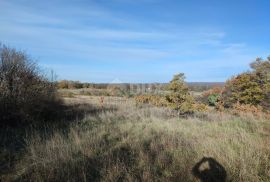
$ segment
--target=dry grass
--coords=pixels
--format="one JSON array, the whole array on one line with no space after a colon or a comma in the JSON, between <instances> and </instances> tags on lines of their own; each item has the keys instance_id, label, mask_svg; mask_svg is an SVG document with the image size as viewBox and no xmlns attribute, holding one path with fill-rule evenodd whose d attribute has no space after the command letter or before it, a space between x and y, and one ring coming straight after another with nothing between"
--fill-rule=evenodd
<instances>
[{"instance_id":1,"label":"dry grass","mask_svg":"<svg viewBox=\"0 0 270 182\"><path fill-rule=\"evenodd\" d=\"M270 181L270 122L263 118L258 118L251 116L235 116L227 114L213 113L206 113L187 118L177 118L172 111L163 108L149 107L136 107L131 100L116 99L112 101L105 97L106 107L117 105L117 109L112 111L106 111L95 114L85 115L84 119L74 122L66 133L56 129L50 137L45 138L36 133L26 138L26 144L25 153L16 164L15 170L2 178L7 181L194 181L195 179L191 172L193 166L205 156L214 158L226 169L228 181ZM74 103L89 102L99 105L99 97L80 97L66 100L69 104Z\"/></svg>"}]
</instances>

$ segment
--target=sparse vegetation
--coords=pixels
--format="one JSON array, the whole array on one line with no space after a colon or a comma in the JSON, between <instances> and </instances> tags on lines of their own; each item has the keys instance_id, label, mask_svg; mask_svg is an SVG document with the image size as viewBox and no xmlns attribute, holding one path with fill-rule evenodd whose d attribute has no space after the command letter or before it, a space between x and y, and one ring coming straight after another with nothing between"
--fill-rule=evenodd
<instances>
[{"instance_id":1,"label":"sparse vegetation","mask_svg":"<svg viewBox=\"0 0 270 182\"><path fill-rule=\"evenodd\" d=\"M115 111L104 111L99 113L86 115L84 119L74 122L70 128L64 133L55 128L51 137L45 138L37 133L32 133L26 140L25 153L16 164L14 170L7 175L3 176L5 180L31 181L194 181L195 179L191 172L192 168L204 157L212 157L222 165L226 171L228 181L269 181L270 160L269 133L270 125L269 121L262 117L254 117L249 115L235 116L225 113L221 115L215 112L210 112L202 115L198 113L195 117L179 118L171 109L152 107L135 107L135 103L131 100L119 105Z\"/></svg>"},{"instance_id":2,"label":"sparse vegetation","mask_svg":"<svg viewBox=\"0 0 270 182\"><path fill-rule=\"evenodd\" d=\"M42 74L36 64L25 53L5 46L0 46L0 124L0 181L151 181L194 181L198 180L213 181L270 181L270 146L269 77L270 59L264 61L260 59L251 64L252 71L240 74L227 82L225 88L214 87L203 93L195 99L184 81L184 74L176 74L170 83L166 84L167 90L161 87L155 94L155 85L148 85L142 89L144 94L133 95L130 85L98 85L69 81L61 81L56 84ZM60 89L56 93L56 85ZM59 100L60 95L64 101Z\"/></svg>"}]
</instances>

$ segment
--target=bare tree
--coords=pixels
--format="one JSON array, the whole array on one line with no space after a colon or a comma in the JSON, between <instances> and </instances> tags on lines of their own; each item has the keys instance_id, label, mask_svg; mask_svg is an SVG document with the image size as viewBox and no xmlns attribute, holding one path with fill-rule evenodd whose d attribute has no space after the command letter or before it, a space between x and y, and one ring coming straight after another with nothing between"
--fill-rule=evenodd
<instances>
[{"instance_id":1,"label":"bare tree","mask_svg":"<svg viewBox=\"0 0 270 182\"><path fill-rule=\"evenodd\" d=\"M0 115L0 119L1 123L8 123L12 124L16 123L21 123L27 121L38 119L46 119L47 112L52 109L51 104L56 102L57 98L55 85L44 76L35 61L34 61L24 52L8 47L4 45L0 45Z\"/></svg>"}]
</instances>

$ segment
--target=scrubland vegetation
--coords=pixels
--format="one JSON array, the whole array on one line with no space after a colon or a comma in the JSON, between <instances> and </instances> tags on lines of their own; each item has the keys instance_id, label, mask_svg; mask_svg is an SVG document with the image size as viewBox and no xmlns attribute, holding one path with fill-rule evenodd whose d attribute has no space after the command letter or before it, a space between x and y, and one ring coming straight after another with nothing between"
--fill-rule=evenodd
<instances>
[{"instance_id":1,"label":"scrubland vegetation","mask_svg":"<svg viewBox=\"0 0 270 182\"><path fill-rule=\"evenodd\" d=\"M45 73L43 73L33 60L28 55L21 51L17 51L13 49L0 44L0 104L0 125L9 125L20 126L31 122L36 122L36 120L47 120L55 118L55 110L57 113L58 106L61 101L57 97L57 91L53 82L49 80Z\"/></svg>"},{"instance_id":2,"label":"scrubland vegetation","mask_svg":"<svg viewBox=\"0 0 270 182\"><path fill-rule=\"evenodd\" d=\"M61 95L55 88L60 86L42 74L40 70L25 53L1 45L0 50L0 109L0 121L1 125L0 138L0 181L170 181L270 181L270 115L269 111L270 97L270 59L265 60L257 59L251 66L252 70L234 77L227 81L224 87L220 86L207 90L195 97L185 83L183 74L178 74L173 77L172 81L156 93L132 94L118 94L124 90L114 85L108 88L113 94L98 96L91 94L69 92L69 89L78 89L61 82Z\"/></svg>"},{"instance_id":3,"label":"scrubland vegetation","mask_svg":"<svg viewBox=\"0 0 270 182\"><path fill-rule=\"evenodd\" d=\"M84 119L74 120L67 129L52 128L51 134L46 137L38 132L28 132L28 136L24 139L25 143L24 152L16 163L12 171L4 176L6 180L29 181L112 181L194 181L195 177L191 174L191 169L204 157L212 157L222 165L226 171L227 180L236 181L269 181L270 160L269 133L270 125L269 120L263 117L256 117L250 114L244 114L240 116L235 116L231 114L222 114L214 112L202 113L186 118L180 118L170 109L145 106L138 107L131 101L119 101L117 109L114 102L110 103L105 100L106 104L102 110L87 114L91 103L97 103L99 99L89 101L89 105L83 105L85 113ZM72 98L68 101L72 104Z\"/></svg>"}]
</instances>

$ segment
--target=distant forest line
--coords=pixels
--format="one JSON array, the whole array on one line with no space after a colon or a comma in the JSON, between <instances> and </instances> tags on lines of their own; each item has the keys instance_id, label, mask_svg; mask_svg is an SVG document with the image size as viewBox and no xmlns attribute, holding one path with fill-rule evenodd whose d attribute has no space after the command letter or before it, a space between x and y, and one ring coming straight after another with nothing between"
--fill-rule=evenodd
<instances>
[{"instance_id":1,"label":"distant forest line","mask_svg":"<svg viewBox=\"0 0 270 182\"><path fill-rule=\"evenodd\" d=\"M167 83L118 83L92 83L76 81L66 80L62 80L57 82L57 87L60 89L74 89L87 88L102 89L106 89L109 87L118 87L124 89L124 90L137 89L137 87L142 88L150 89L154 89L158 88L162 90L169 84ZM199 92L204 91L211 89L215 87L223 87L225 84L225 82L188 82L186 83L191 91L195 91Z\"/></svg>"}]
</instances>

